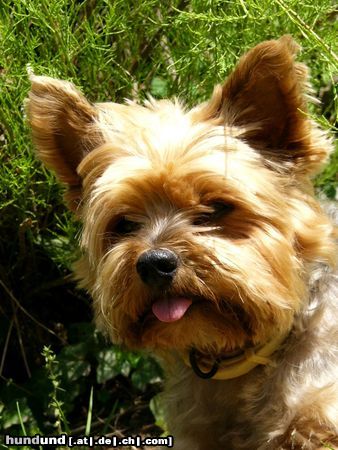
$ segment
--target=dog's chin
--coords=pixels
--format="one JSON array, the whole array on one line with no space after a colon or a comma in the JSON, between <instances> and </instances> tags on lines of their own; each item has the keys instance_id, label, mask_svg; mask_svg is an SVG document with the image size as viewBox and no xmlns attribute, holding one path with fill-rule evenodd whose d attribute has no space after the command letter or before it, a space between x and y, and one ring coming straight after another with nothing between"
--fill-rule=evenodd
<instances>
[{"instance_id":1,"label":"dog's chin","mask_svg":"<svg viewBox=\"0 0 338 450\"><path fill-rule=\"evenodd\" d=\"M176 296L156 300L151 303L140 316L137 321L130 324L122 334L124 344L130 348L138 349L167 350L187 351L192 348L217 354L225 350L230 352L245 347L252 338L249 322L243 311L233 307L226 311L221 310L214 302L203 298L190 297L186 295Z\"/></svg>"}]
</instances>

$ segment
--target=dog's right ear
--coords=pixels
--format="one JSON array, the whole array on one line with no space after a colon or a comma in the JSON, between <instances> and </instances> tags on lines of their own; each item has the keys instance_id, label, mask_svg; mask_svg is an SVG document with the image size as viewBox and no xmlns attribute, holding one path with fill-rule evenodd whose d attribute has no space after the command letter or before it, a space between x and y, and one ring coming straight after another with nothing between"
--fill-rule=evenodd
<instances>
[{"instance_id":1,"label":"dog's right ear","mask_svg":"<svg viewBox=\"0 0 338 450\"><path fill-rule=\"evenodd\" d=\"M31 127L33 141L39 157L47 167L53 170L61 182L65 183L69 187L66 196L70 208L74 210L81 194L81 180L77 172L78 165L88 153L103 141L96 123L98 112L95 106L89 103L83 95L69 82L42 76L31 75L31 90L26 101L26 109L29 123Z\"/></svg>"}]
</instances>

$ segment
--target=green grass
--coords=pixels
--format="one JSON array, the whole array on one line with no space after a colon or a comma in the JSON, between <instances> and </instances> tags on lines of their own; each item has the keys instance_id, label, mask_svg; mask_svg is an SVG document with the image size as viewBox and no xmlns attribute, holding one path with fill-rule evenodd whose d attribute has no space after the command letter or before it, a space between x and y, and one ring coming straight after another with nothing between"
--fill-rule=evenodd
<instances>
[{"instance_id":1,"label":"green grass","mask_svg":"<svg viewBox=\"0 0 338 450\"><path fill-rule=\"evenodd\" d=\"M60 430L66 422L71 430L85 430L111 432L129 423L135 430L140 421L124 417L125 411L133 411L134 398L141 398L145 405L157 390L158 373L148 360L113 350L97 337L89 324L91 314L88 300L84 294L76 291L70 279L70 266L74 258L78 226L63 206L61 189L50 174L35 160L22 106L29 89L27 63L37 73L72 80L93 101L122 101L126 96L142 100L149 92L158 97L176 95L190 105L209 97L214 84L223 80L243 52L262 40L276 38L286 33L292 34L303 48L300 58L311 67L311 79L317 94L323 97L324 105L312 110L319 121L334 134L337 130L337 87L334 75L338 73L336 13L333 2L326 0L297 1L293 0L257 0L219 1L215 0L175 1L88 0L81 1L49 0L0 0L0 282L0 378L0 431L49 433ZM331 197L336 197L338 162L336 151L329 166L316 181L316 186ZM41 355L44 345L51 345L57 355L57 366L49 365L49 374L43 371L44 359ZM58 408L65 414L63 423L58 420L47 401L53 396L60 401ZM70 389L71 395L55 389L51 380L52 366L62 389ZM152 420L150 413L144 416L144 422ZM122 394L124 388L130 391L129 397Z\"/></svg>"}]
</instances>

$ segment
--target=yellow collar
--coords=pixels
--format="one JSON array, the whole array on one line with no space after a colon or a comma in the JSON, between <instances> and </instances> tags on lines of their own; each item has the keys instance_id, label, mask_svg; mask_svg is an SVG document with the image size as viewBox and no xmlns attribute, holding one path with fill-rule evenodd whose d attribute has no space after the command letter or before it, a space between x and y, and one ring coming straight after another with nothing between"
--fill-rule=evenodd
<instances>
[{"instance_id":1,"label":"yellow collar","mask_svg":"<svg viewBox=\"0 0 338 450\"><path fill-rule=\"evenodd\" d=\"M219 380L223 380L236 378L246 374L257 366L260 365L273 365L273 361L269 358L281 345L289 334L290 330L275 336L269 341L262 345L246 349L242 354L229 358L217 361L217 359L211 368L202 361L197 367L194 350L183 355L183 359L186 365L192 368L196 374L202 378L209 378Z\"/></svg>"}]
</instances>

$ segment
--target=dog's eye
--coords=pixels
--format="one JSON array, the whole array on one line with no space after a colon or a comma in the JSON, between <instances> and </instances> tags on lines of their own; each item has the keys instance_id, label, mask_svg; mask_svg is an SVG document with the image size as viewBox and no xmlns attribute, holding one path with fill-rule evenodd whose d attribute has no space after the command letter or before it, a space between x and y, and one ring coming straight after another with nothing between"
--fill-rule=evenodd
<instances>
[{"instance_id":1,"label":"dog's eye","mask_svg":"<svg viewBox=\"0 0 338 450\"><path fill-rule=\"evenodd\" d=\"M229 203L220 202L216 202L210 205L214 210L214 211L212 214L213 219L217 219L222 217L223 216L228 214L234 210L234 205Z\"/></svg>"},{"instance_id":2,"label":"dog's eye","mask_svg":"<svg viewBox=\"0 0 338 450\"><path fill-rule=\"evenodd\" d=\"M127 235L132 233L140 229L141 225L140 223L129 220L127 218L123 217L118 220L114 227L114 232L120 235Z\"/></svg>"},{"instance_id":3,"label":"dog's eye","mask_svg":"<svg viewBox=\"0 0 338 450\"><path fill-rule=\"evenodd\" d=\"M230 213L235 209L233 204L218 201L208 205L210 212L206 212L196 216L193 223L200 226L207 225L211 225L224 216Z\"/></svg>"}]
</instances>

